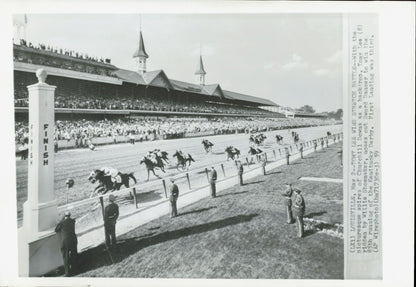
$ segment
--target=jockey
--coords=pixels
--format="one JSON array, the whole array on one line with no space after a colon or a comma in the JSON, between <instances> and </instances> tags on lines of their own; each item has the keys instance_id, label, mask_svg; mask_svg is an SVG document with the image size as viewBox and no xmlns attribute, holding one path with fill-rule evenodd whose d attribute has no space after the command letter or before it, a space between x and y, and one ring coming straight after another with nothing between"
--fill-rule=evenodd
<instances>
[{"instance_id":1,"label":"jockey","mask_svg":"<svg viewBox=\"0 0 416 287\"><path fill-rule=\"evenodd\" d=\"M112 181L115 182L121 183L121 177L119 175L119 171L117 169L109 167L104 167L100 170L103 171L105 176L110 176Z\"/></svg>"},{"instance_id":2,"label":"jockey","mask_svg":"<svg viewBox=\"0 0 416 287\"><path fill-rule=\"evenodd\" d=\"M155 153L150 153L150 156L148 158L155 164L157 164L157 160L156 155Z\"/></svg>"}]
</instances>

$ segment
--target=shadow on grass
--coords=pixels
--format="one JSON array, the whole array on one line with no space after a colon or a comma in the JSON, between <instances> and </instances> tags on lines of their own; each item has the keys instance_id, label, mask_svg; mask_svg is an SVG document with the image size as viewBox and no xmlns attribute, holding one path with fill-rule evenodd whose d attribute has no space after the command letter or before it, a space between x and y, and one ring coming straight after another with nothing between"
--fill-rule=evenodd
<instances>
[{"instance_id":1,"label":"shadow on grass","mask_svg":"<svg viewBox=\"0 0 416 287\"><path fill-rule=\"evenodd\" d=\"M248 191L247 190L238 192L224 194L218 195L217 194L217 198L225 196L235 195L247 193Z\"/></svg>"},{"instance_id":2,"label":"shadow on grass","mask_svg":"<svg viewBox=\"0 0 416 287\"><path fill-rule=\"evenodd\" d=\"M212 152L213 155L220 155L225 154L225 152Z\"/></svg>"},{"instance_id":3,"label":"shadow on grass","mask_svg":"<svg viewBox=\"0 0 416 287\"><path fill-rule=\"evenodd\" d=\"M313 218L314 216L318 216L328 213L325 211L322 211L318 212L313 212L306 215L303 217L309 218Z\"/></svg>"},{"instance_id":4,"label":"shadow on grass","mask_svg":"<svg viewBox=\"0 0 416 287\"><path fill-rule=\"evenodd\" d=\"M313 229L309 229L311 230L305 230L303 234L303 238L310 236L316 233L317 231Z\"/></svg>"},{"instance_id":5,"label":"shadow on grass","mask_svg":"<svg viewBox=\"0 0 416 287\"><path fill-rule=\"evenodd\" d=\"M150 246L192 235L211 231L233 225L251 221L255 217L259 215L256 213L246 215L238 215L207 223L187 227L171 231L167 231L151 236L152 233L145 235L119 240L116 247L113 248L111 252L106 251L103 244L94 248L88 250L79 254L78 259L78 270L77 274L81 274L88 271L108 265L120 262L126 258L143 249ZM53 276L59 276L56 272Z\"/></svg>"},{"instance_id":6,"label":"shadow on grass","mask_svg":"<svg viewBox=\"0 0 416 287\"><path fill-rule=\"evenodd\" d=\"M161 194L160 193L156 193L157 189L149 191L148 192L142 193L137 194L137 198L138 202L143 203L158 200L162 198Z\"/></svg>"},{"instance_id":7,"label":"shadow on grass","mask_svg":"<svg viewBox=\"0 0 416 287\"><path fill-rule=\"evenodd\" d=\"M259 183L264 182L264 180L261 180L252 182L246 183L244 183L244 186L252 184L256 184Z\"/></svg>"},{"instance_id":8,"label":"shadow on grass","mask_svg":"<svg viewBox=\"0 0 416 287\"><path fill-rule=\"evenodd\" d=\"M268 172L267 175L278 174L282 173L282 171L275 171L271 172Z\"/></svg>"},{"instance_id":9,"label":"shadow on grass","mask_svg":"<svg viewBox=\"0 0 416 287\"><path fill-rule=\"evenodd\" d=\"M178 216L182 216L184 215L196 213L200 213L214 208L218 208L216 206L212 206L210 207L194 210L189 211L185 212L182 212L178 214Z\"/></svg>"}]
</instances>

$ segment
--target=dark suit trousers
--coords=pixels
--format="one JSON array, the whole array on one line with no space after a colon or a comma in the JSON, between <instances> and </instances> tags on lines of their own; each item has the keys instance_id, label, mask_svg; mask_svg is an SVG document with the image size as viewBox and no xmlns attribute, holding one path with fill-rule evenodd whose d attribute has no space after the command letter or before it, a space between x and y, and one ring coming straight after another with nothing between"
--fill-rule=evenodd
<instances>
[{"instance_id":1,"label":"dark suit trousers","mask_svg":"<svg viewBox=\"0 0 416 287\"><path fill-rule=\"evenodd\" d=\"M171 205L171 217L173 217L177 216L177 200L172 200L170 201Z\"/></svg>"},{"instance_id":2,"label":"dark suit trousers","mask_svg":"<svg viewBox=\"0 0 416 287\"><path fill-rule=\"evenodd\" d=\"M106 243L107 246L114 245L116 244L115 224L111 223L108 223L104 225L105 229L105 233Z\"/></svg>"},{"instance_id":3,"label":"dark suit trousers","mask_svg":"<svg viewBox=\"0 0 416 287\"><path fill-rule=\"evenodd\" d=\"M65 247L61 247L61 251L63 259L65 272L65 275L68 276L72 274L75 267L77 255L77 251L76 246L74 247L67 247L63 246Z\"/></svg>"},{"instance_id":4,"label":"dark suit trousers","mask_svg":"<svg viewBox=\"0 0 416 287\"><path fill-rule=\"evenodd\" d=\"M216 185L215 181L211 181L210 183L211 195L212 197L216 197Z\"/></svg>"}]
</instances>

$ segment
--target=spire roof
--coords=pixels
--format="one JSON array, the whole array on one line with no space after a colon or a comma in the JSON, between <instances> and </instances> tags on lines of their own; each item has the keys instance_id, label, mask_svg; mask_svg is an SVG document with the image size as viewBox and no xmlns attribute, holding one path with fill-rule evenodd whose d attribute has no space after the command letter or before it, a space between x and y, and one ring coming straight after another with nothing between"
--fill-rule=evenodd
<instances>
[{"instance_id":1,"label":"spire roof","mask_svg":"<svg viewBox=\"0 0 416 287\"><path fill-rule=\"evenodd\" d=\"M147 58L149 57L145 50L145 48L143 38L141 30L140 32L139 46L138 48L135 53L134 52L133 58L138 57L142 57Z\"/></svg>"},{"instance_id":2,"label":"spire roof","mask_svg":"<svg viewBox=\"0 0 416 287\"><path fill-rule=\"evenodd\" d=\"M206 73L204 69L202 58L201 54L200 57L200 59L198 68L196 72L194 73L197 75L205 75Z\"/></svg>"}]
</instances>

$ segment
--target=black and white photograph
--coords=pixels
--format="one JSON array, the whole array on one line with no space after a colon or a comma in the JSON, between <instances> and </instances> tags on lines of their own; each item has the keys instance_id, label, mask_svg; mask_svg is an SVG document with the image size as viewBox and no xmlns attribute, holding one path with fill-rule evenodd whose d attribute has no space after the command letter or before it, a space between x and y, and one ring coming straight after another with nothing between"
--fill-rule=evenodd
<instances>
[{"instance_id":1,"label":"black and white photograph","mask_svg":"<svg viewBox=\"0 0 416 287\"><path fill-rule=\"evenodd\" d=\"M13 46L14 66L17 198L17 218L23 239L29 236L25 224L30 224L30 232L41 233L51 231L40 241L26 243L30 254L33 247L42 250L26 262L23 252L18 264L27 268L22 275L45 276L198 278L326 278L339 279L343 277L342 111L342 15L136 15L97 14L93 15L15 15L16 37ZM55 237L60 241L62 254L56 254L56 261L51 262L49 252L56 248ZM37 95L38 101L33 103L31 92Z\"/></svg>"},{"instance_id":2,"label":"black and white photograph","mask_svg":"<svg viewBox=\"0 0 416 287\"><path fill-rule=\"evenodd\" d=\"M383 279L385 217L381 215L386 191L380 184L383 177L380 124L380 22L376 14L253 12L218 11L214 13L182 12L160 13L139 10L94 12L52 12L20 9L10 15L10 41L3 44L9 51L12 72L11 95L5 95L12 106L14 141L9 143L13 156L14 189L8 191L14 203L7 221L13 223L17 277L62 280L84 279L86 284L93 278L124 279Z\"/></svg>"}]
</instances>

